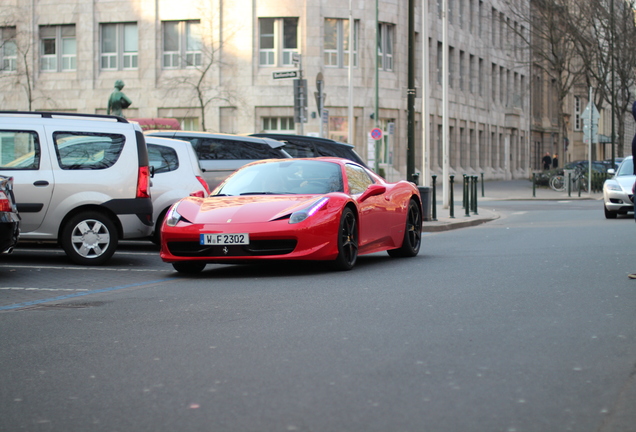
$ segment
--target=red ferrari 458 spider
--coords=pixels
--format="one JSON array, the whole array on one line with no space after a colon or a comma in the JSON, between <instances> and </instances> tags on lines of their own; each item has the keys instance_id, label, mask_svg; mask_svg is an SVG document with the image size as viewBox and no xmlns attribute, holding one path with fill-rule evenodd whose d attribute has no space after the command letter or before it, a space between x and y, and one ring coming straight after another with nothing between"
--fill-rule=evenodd
<instances>
[{"instance_id":1,"label":"red ferrari 458 spider","mask_svg":"<svg viewBox=\"0 0 636 432\"><path fill-rule=\"evenodd\" d=\"M243 263L258 260L302 260L331 261L335 269L350 270L355 264L358 256L386 250L391 257L412 257L418 254L421 241L422 211L420 193L415 185L406 181L389 183L364 167L345 158L321 158L265 160L248 164L237 171L216 188L208 198L187 197L175 203L167 213L161 231L161 257L163 261L171 263L177 271L185 273L201 272L207 263Z\"/></svg>"}]
</instances>

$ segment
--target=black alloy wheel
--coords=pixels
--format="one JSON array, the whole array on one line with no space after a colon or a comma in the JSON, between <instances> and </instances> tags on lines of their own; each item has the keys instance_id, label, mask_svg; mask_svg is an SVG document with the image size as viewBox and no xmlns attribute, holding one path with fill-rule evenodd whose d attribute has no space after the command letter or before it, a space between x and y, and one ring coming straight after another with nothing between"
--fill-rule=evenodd
<instances>
[{"instance_id":1,"label":"black alloy wheel","mask_svg":"<svg viewBox=\"0 0 636 432\"><path fill-rule=\"evenodd\" d=\"M345 207L342 213L338 233L338 255L333 264L336 270L351 270L354 266L356 262L358 254L358 234L356 218L353 211L349 208Z\"/></svg>"},{"instance_id":2,"label":"black alloy wheel","mask_svg":"<svg viewBox=\"0 0 636 432\"><path fill-rule=\"evenodd\" d=\"M403 242L400 248L389 250L386 252L392 257L412 257L418 255L421 244L422 228L422 215L420 207L414 199L410 199L405 226Z\"/></svg>"}]
</instances>

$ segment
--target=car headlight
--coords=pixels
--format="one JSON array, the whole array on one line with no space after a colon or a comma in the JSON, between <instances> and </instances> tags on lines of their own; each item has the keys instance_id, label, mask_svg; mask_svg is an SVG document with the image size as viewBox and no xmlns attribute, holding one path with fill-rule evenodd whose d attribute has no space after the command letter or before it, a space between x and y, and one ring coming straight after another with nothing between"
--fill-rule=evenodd
<instances>
[{"instance_id":1,"label":"car headlight","mask_svg":"<svg viewBox=\"0 0 636 432\"><path fill-rule=\"evenodd\" d=\"M177 209L178 207L178 203L177 203L170 208L166 215L164 220L168 226L172 227L176 226L179 221L182 220L182 216L178 213Z\"/></svg>"},{"instance_id":2,"label":"car headlight","mask_svg":"<svg viewBox=\"0 0 636 432\"><path fill-rule=\"evenodd\" d=\"M621 186L617 183L609 183L609 182L605 184L606 189L612 191L622 191L622 190Z\"/></svg>"},{"instance_id":3,"label":"car headlight","mask_svg":"<svg viewBox=\"0 0 636 432\"><path fill-rule=\"evenodd\" d=\"M315 213L328 202L328 197L322 197L304 209L295 212L291 214L289 221L290 224L295 224L303 221Z\"/></svg>"}]
</instances>

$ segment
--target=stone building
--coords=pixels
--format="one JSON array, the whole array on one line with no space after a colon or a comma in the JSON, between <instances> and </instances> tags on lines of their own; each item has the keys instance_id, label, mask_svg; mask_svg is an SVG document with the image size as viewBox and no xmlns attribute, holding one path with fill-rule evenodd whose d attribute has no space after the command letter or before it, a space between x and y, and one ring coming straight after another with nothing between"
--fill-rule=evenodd
<instances>
[{"instance_id":1,"label":"stone building","mask_svg":"<svg viewBox=\"0 0 636 432\"><path fill-rule=\"evenodd\" d=\"M125 112L126 117L177 117L183 128L228 133L281 132L313 134L353 143L364 159L374 163L391 181L406 177L407 130L408 4L406 0L377 0L361 0L343 1L276 0L194 0L185 2L174 0L1 0L0 35L1 39L0 105L5 110L42 110L105 114L107 101L116 79L125 81L124 91L133 103ZM531 171L528 63L518 45L514 29L523 29L497 0L448 0L449 158L452 174L482 174L488 179L527 177ZM442 175L442 0L415 0L416 87L417 91L415 123L416 171L423 169L423 147L431 168L424 172ZM274 73L298 70L299 59L307 86L305 123L295 123L294 79L274 79ZM320 115L314 95L319 77L324 84L324 106L329 115ZM422 126L423 75L429 82L428 121ZM370 131L378 126L384 133L378 142L370 138ZM353 17L353 44L349 40L349 14ZM349 77L349 56L353 51L353 70ZM351 105L353 125L349 127Z\"/></svg>"}]
</instances>

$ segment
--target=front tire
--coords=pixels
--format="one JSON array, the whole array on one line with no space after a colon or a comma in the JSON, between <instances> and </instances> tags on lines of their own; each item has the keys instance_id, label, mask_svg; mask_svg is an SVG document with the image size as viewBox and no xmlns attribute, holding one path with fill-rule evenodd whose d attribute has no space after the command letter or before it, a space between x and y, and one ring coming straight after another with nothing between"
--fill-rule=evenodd
<instances>
[{"instance_id":1,"label":"front tire","mask_svg":"<svg viewBox=\"0 0 636 432\"><path fill-rule=\"evenodd\" d=\"M357 220L351 208L345 207L342 213L339 228L337 242L338 240L338 255L332 266L337 270L351 270L354 266L357 260L358 252L358 239Z\"/></svg>"},{"instance_id":2,"label":"front tire","mask_svg":"<svg viewBox=\"0 0 636 432\"><path fill-rule=\"evenodd\" d=\"M618 212L614 212L607 209L608 208L604 206L604 213L606 218L609 219L615 219L617 218Z\"/></svg>"},{"instance_id":3,"label":"front tire","mask_svg":"<svg viewBox=\"0 0 636 432\"><path fill-rule=\"evenodd\" d=\"M112 257L118 245L118 233L115 225L111 219L101 213L92 211L77 214L67 221L61 233L60 243L67 255L74 263L82 265L102 265Z\"/></svg>"},{"instance_id":4,"label":"front tire","mask_svg":"<svg viewBox=\"0 0 636 432\"><path fill-rule=\"evenodd\" d=\"M389 250L386 252L392 257L413 257L418 255L421 243L422 221L422 215L419 204L415 200L410 199L405 226L403 242L400 248Z\"/></svg>"},{"instance_id":5,"label":"front tire","mask_svg":"<svg viewBox=\"0 0 636 432\"><path fill-rule=\"evenodd\" d=\"M180 273L189 274L196 274L200 272L205 268L206 264L205 262L197 261L181 261L172 263L173 268Z\"/></svg>"}]
</instances>

